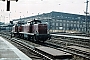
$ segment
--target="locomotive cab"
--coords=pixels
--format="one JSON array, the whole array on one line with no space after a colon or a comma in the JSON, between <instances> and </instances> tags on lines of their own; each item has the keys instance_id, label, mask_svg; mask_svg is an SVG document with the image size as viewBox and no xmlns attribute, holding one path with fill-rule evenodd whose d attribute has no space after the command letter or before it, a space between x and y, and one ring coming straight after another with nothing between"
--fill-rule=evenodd
<instances>
[{"instance_id":1,"label":"locomotive cab","mask_svg":"<svg viewBox=\"0 0 90 60\"><path fill-rule=\"evenodd\" d=\"M36 37L37 38L39 39L37 40L43 41L47 40L49 38L49 34L47 32L47 24L34 24L33 32L35 33Z\"/></svg>"},{"instance_id":2,"label":"locomotive cab","mask_svg":"<svg viewBox=\"0 0 90 60\"><path fill-rule=\"evenodd\" d=\"M50 35L48 33L48 28L47 24L43 23L40 23L42 22L38 20L34 20L30 22L30 24L31 28L30 26L31 31L30 32L34 33L35 39L37 41L45 41L50 38Z\"/></svg>"},{"instance_id":3,"label":"locomotive cab","mask_svg":"<svg viewBox=\"0 0 90 60\"><path fill-rule=\"evenodd\" d=\"M17 24L13 26L12 29L12 34L10 35L18 36L19 31L18 30L18 25Z\"/></svg>"}]
</instances>

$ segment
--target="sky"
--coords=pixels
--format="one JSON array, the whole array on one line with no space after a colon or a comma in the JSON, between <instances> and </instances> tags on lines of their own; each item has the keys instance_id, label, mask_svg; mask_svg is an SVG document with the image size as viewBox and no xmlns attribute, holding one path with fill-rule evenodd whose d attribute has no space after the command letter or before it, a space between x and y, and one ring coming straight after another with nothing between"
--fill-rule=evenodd
<instances>
[{"instance_id":1,"label":"sky","mask_svg":"<svg viewBox=\"0 0 90 60\"><path fill-rule=\"evenodd\" d=\"M62 12L76 14L85 15L84 11L86 11L86 2L85 4L86 0L18 0L18 2L12 1L10 3L10 11L6 11L7 4L6 0L5 2L1 1L0 2L0 22L5 22L6 23L14 19L17 19L21 17L22 18L30 16L38 15L38 12L40 14L44 13L48 13L53 11ZM89 2L88 9L89 14L90 12L90 0L88 0Z\"/></svg>"}]
</instances>

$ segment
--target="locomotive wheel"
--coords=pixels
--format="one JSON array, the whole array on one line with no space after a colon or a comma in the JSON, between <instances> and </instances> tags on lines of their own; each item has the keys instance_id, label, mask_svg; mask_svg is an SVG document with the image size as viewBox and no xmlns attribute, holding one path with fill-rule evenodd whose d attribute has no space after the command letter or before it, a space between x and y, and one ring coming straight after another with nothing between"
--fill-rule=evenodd
<instances>
[{"instance_id":1,"label":"locomotive wheel","mask_svg":"<svg viewBox=\"0 0 90 60\"><path fill-rule=\"evenodd\" d=\"M34 36L33 39L35 42L38 42L38 40L37 36Z\"/></svg>"},{"instance_id":2,"label":"locomotive wheel","mask_svg":"<svg viewBox=\"0 0 90 60\"><path fill-rule=\"evenodd\" d=\"M28 38L29 40L33 41L33 36L29 35Z\"/></svg>"},{"instance_id":3,"label":"locomotive wheel","mask_svg":"<svg viewBox=\"0 0 90 60\"><path fill-rule=\"evenodd\" d=\"M21 38L25 38L24 37L23 33Z\"/></svg>"}]
</instances>

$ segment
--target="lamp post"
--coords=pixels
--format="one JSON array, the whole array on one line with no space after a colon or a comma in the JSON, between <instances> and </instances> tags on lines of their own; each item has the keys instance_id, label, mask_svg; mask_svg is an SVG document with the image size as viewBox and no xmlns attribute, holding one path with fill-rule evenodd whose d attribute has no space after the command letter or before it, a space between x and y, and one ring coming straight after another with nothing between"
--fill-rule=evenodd
<instances>
[{"instance_id":1,"label":"lamp post","mask_svg":"<svg viewBox=\"0 0 90 60\"><path fill-rule=\"evenodd\" d=\"M39 14L41 13L38 13L37 17L38 16L37 20L38 19L39 20Z\"/></svg>"},{"instance_id":2,"label":"lamp post","mask_svg":"<svg viewBox=\"0 0 90 60\"><path fill-rule=\"evenodd\" d=\"M21 19L21 11L20 13L20 21Z\"/></svg>"},{"instance_id":3,"label":"lamp post","mask_svg":"<svg viewBox=\"0 0 90 60\"><path fill-rule=\"evenodd\" d=\"M9 12L9 22L10 20L10 16L11 12ZM9 31L12 30L9 25Z\"/></svg>"},{"instance_id":4,"label":"lamp post","mask_svg":"<svg viewBox=\"0 0 90 60\"><path fill-rule=\"evenodd\" d=\"M4 11L5 10L1 9L1 22L5 22L5 17L4 19L5 15L4 17Z\"/></svg>"},{"instance_id":5,"label":"lamp post","mask_svg":"<svg viewBox=\"0 0 90 60\"><path fill-rule=\"evenodd\" d=\"M11 11L9 14L9 20L10 22L10 17Z\"/></svg>"}]
</instances>

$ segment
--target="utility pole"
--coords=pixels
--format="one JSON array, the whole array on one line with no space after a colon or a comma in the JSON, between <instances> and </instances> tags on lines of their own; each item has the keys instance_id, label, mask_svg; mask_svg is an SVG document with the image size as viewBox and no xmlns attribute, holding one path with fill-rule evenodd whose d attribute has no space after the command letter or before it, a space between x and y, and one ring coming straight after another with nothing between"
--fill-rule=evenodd
<instances>
[{"instance_id":1,"label":"utility pole","mask_svg":"<svg viewBox=\"0 0 90 60\"><path fill-rule=\"evenodd\" d=\"M89 24L87 17L88 13L89 15L88 10L88 3L89 1L88 0L84 3L86 3L86 12L83 12L87 15L85 17L86 29L86 33L88 33L89 32L89 28L88 24Z\"/></svg>"}]
</instances>

